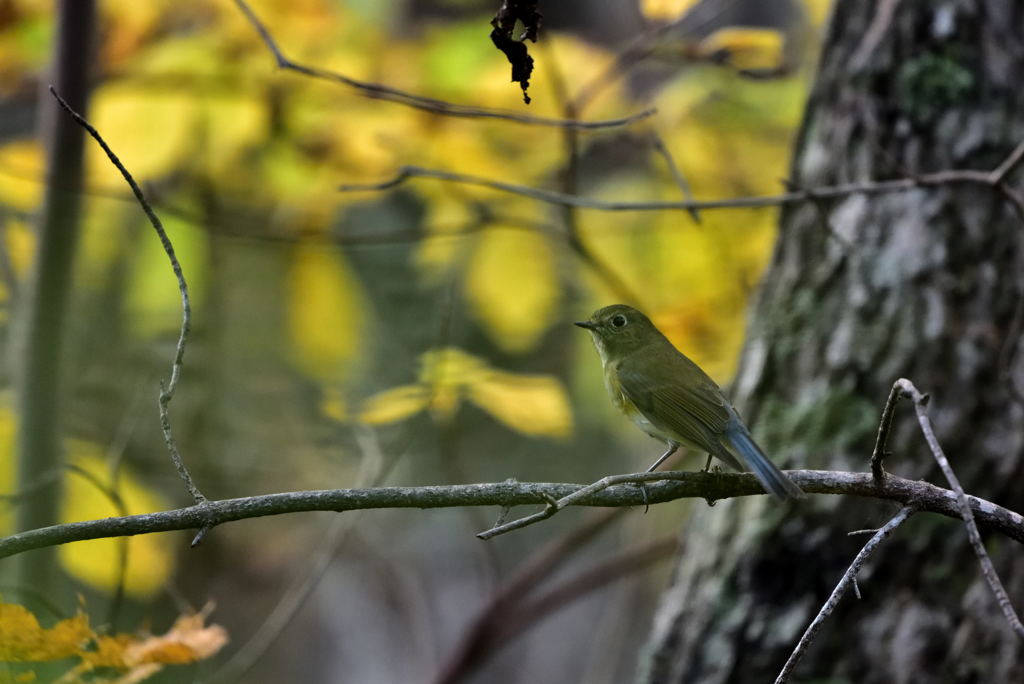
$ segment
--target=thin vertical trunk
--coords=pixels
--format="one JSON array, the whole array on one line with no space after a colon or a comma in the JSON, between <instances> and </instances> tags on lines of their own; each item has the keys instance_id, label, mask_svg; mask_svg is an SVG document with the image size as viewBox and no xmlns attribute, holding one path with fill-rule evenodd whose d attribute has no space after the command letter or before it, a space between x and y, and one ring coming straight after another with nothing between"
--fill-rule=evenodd
<instances>
[{"instance_id":1,"label":"thin vertical trunk","mask_svg":"<svg viewBox=\"0 0 1024 684\"><path fill-rule=\"evenodd\" d=\"M59 501L61 457L59 416L62 396L61 369L62 345L78 231L83 170L83 131L59 109L47 91L42 91L40 135L46 146L46 190L36 236L37 250L30 284L19 304L19 342L13 350L18 403L17 454L19 491L32 491L18 506L17 529L29 529L55 523ZM80 113L86 109L90 60L95 10L94 0L61 0L58 4L53 86ZM48 585L53 565L53 550L31 552L20 557L17 580L20 586L42 589Z\"/></svg>"}]
</instances>

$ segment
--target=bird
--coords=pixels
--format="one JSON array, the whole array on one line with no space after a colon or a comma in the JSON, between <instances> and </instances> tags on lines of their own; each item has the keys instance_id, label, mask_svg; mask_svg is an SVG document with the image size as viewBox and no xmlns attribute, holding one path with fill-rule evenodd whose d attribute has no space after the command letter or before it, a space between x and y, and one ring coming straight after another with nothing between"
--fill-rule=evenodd
<instances>
[{"instance_id":1,"label":"bird","mask_svg":"<svg viewBox=\"0 0 1024 684\"><path fill-rule=\"evenodd\" d=\"M641 311L623 304L616 304L596 310L588 320L574 323L590 333L602 364L605 385L614 405L648 435L667 444L668 449L646 472L652 472L681 446L697 449L713 456L735 469L752 471L767 492L782 500L803 499L804 492L770 461L754 440L739 414L714 381L694 362L678 350Z\"/></svg>"}]
</instances>

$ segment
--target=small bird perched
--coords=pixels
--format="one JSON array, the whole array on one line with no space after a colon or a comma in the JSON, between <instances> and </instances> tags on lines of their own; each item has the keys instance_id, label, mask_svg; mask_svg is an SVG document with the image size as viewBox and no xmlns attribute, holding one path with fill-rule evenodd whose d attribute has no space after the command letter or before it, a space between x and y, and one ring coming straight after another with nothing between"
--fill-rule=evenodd
<instances>
[{"instance_id":1,"label":"small bird perched","mask_svg":"<svg viewBox=\"0 0 1024 684\"><path fill-rule=\"evenodd\" d=\"M783 500L804 498L802 490L770 461L754 441L737 412L714 381L692 361L676 349L643 313L629 306L618 304L599 309L588 320L574 323L589 331L602 362L605 384L615 406L650 436L667 443L668 449L647 471L653 471L682 445L706 452L738 470L750 469L768 492Z\"/></svg>"}]
</instances>

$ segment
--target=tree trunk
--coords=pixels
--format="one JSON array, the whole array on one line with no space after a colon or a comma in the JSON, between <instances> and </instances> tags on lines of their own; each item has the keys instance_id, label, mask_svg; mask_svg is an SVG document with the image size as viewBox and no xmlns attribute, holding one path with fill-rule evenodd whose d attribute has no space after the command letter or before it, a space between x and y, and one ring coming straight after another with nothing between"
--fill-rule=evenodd
<instances>
[{"instance_id":1,"label":"tree trunk","mask_svg":"<svg viewBox=\"0 0 1024 684\"><path fill-rule=\"evenodd\" d=\"M46 191L36 231L36 253L29 288L19 306L18 346L13 350L18 403L17 454L19 492L31 492L17 507L17 530L26 530L55 523L60 499L62 472L60 408L64 388L60 373L66 327L65 322L71 290L73 259L78 237L84 157L84 131L62 111L49 92L42 91L40 135L46 146ZM89 89L90 48L96 12L94 0L62 0L57 6L56 54L51 76L55 88L74 109L85 114ZM17 561L16 586L46 593L54 576L55 554L53 548L29 553Z\"/></svg>"},{"instance_id":2,"label":"tree trunk","mask_svg":"<svg viewBox=\"0 0 1024 684\"><path fill-rule=\"evenodd\" d=\"M761 444L782 466L866 471L882 407L895 379L906 376L932 397L930 411L938 436L967 491L1019 511L1024 509L1024 357L1020 345L1024 225L1001 195L981 185L956 185L874 196L854 195L823 205L807 202L783 211L776 251L759 297L736 385L737 399ZM1024 136L1024 5L1012 0L838 2L794 157L792 176L801 187L883 179L955 168L993 169ZM661 603L638 679L644 682L764 682L773 680L802 633L866 538L846 533L883 524L896 510L894 506L854 498L817 497L789 507L758 497L699 509L687 526L683 551ZM880 548L859 575L863 599L845 596L796 671L797 679L896 683L1024 681L1024 643L1010 630L980 573L962 524L918 513ZM944 482L923 442L908 402L897 410L885 468L904 477ZM1024 611L1024 548L982 532L1016 608Z\"/></svg>"}]
</instances>

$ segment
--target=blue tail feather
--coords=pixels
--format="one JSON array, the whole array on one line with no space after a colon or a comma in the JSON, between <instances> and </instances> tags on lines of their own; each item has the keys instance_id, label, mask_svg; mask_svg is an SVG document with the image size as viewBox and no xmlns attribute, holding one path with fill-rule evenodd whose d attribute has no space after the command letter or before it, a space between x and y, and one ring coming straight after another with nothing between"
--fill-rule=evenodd
<instances>
[{"instance_id":1,"label":"blue tail feather","mask_svg":"<svg viewBox=\"0 0 1024 684\"><path fill-rule=\"evenodd\" d=\"M735 424L728 427L723 438L727 448L741 458L743 462L755 475L768 492L781 499L799 499L804 497L803 491L771 462L756 443L742 424Z\"/></svg>"}]
</instances>

